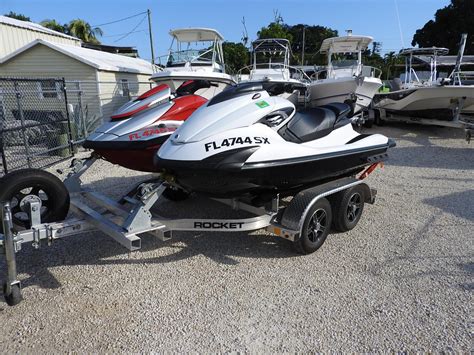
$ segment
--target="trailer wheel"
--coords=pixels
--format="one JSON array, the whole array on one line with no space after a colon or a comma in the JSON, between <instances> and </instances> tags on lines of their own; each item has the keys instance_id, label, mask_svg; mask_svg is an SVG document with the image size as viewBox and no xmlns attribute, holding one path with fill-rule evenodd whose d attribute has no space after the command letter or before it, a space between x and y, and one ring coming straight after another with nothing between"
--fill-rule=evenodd
<instances>
[{"instance_id":1,"label":"trailer wheel","mask_svg":"<svg viewBox=\"0 0 474 355\"><path fill-rule=\"evenodd\" d=\"M169 200L174 201L181 201L185 200L189 197L189 193L179 188L173 186L169 186L164 190L162 195Z\"/></svg>"},{"instance_id":2,"label":"trailer wheel","mask_svg":"<svg viewBox=\"0 0 474 355\"><path fill-rule=\"evenodd\" d=\"M383 126L384 125L384 121L381 117L380 111L378 109L374 109L374 123L379 126Z\"/></svg>"},{"instance_id":3,"label":"trailer wheel","mask_svg":"<svg viewBox=\"0 0 474 355\"><path fill-rule=\"evenodd\" d=\"M40 201L41 205L40 213L42 222L54 222L64 220L68 214L70 201L69 193L62 181L50 173L37 169L23 169L12 172L6 175L0 179L0 185L2 188L0 191L0 201L9 201L11 206L13 221L14 226L22 228L31 228L31 222L27 210L27 201L32 200ZM3 229L0 225L0 230Z\"/></svg>"},{"instance_id":4,"label":"trailer wheel","mask_svg":"<svg viewBox=\"0 0 474 355\"><path fill-rule=\"evenodd\" d=\"M9 306L14 306L20 303L22 299L21 290L20 285L18 284L11 285L11 293L7 294L7 285L6 281L3 285L3 288L4 298L6 302Z\"/></svg>"},{"instance_id":5,"label":"trailer wheel","mask_svg":"<svg viewBox=\"0 0 474 355\"><path fill-rule=\"evenodd\" d=\"M340 192L336 194L332 204L334 217L333 221L333 225L335 229L341 232L345 232L354 228L360 220L364 207L365 195L365 191L364 187L360 185L357 185L353 187Z\"/></svg>"},{"instance_id":6,"label":"trailer wheel","mask_svg":"<svg viewBox=\"0 0 474 355\"><path fill-rule=\"evenodd\" d=\"M332 221L332 212L330 202L325 198L321 198L311 207L306 216L303 225L300 237L294 244L297 251L302 254L311 254L320 248L326 239L329 233Z\"/></svg>"}]
</instances>

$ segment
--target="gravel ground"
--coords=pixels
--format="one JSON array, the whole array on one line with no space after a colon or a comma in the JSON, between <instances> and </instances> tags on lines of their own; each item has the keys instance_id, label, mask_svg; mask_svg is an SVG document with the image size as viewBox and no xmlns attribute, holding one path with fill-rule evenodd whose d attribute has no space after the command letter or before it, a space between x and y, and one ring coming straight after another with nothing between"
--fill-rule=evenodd
<instances>
[{"instance_id":1,"label":"gravel ground","mask_svg":"<svg viewBox=\"0 0 474 355\"><path fill-rule=\"evenodd\" d=\"M392 150L385 168L374 173L368 180L379 191L376 205L367 207L358 226L351 232L331 235L320 250L308 257L295 254L290 243L264 233L175 233L173 239L164 243L148 236L143 236L142 251L130 253L101 233L90 233L68 238L36 251L26 244L18 256L19 268L25 300L14 308L0 302L0 348L5 352L136 352L140 351L221 352L396 351L453 351L466 353L472 350L471 336L474 328L473 309L474 148L464 141L462 132L444 128L399 125L371 128L396 139L398 146ZM145 176L104 163L89 171L84 179L94 188L117 196ZM200 215L227 217L229 213L213 203L194 198L184 203L161 202L159 209L171 215Z\"/></svg>"}]
</instances>

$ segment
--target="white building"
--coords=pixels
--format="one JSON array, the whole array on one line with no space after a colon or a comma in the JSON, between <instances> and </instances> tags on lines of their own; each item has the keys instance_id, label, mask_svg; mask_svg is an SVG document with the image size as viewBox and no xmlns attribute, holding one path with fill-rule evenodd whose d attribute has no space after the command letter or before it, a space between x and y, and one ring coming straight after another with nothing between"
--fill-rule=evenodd
<instances>
[{"instance_id":1,"label":"white building","mask_svg":"<svg viewBox=\"0 0 474 355\"><path fill-rule=\"evenodd\" d=\"M78 90L82 92L81 101L83 111L88 113L88 120L95 120L103 115L108 116L118 107L133 97L150 89L149 79L153 71L153 66L145 60L118 55L75 46L50 42L42 39L37 39L0 59L0 77L38 78L35 86L40 97L45 100L49 99L53 96L60 97L61 93L59 88L52 87L53 83L46 78L65 78L67 85L70 102L77 94ZM55 89L59 90L55 95L50 92Z\"/></svg>"},{"instance_id":2,"label":"white building","mask_svg":"<svg viewBox=\"0 0 474 355\"><path fill-rule=\"evenodd\" d=\"M35 23L13 19L5 16L0 16L0 77L33 78L45 78L45 80L37 80L33 85L37 91L37 97L46 100L55 95L50 92L58 84L46 79L62 78L66 80L71 102L80 89L81 95L81 105L88 121L95 121L100 117L109 115L116 109L132 97L137 96L150 88L149 80L156 67L142 59L129 57L81 47L81 41L77 38L49 29ZM58 89L57 97L62 96Z\"/></svg>"},{"instance_id":3,"label":"white building","mask_svg":"<svg viewBox=\"0 0 474 355\"><path fill-rule=\"evenodd\" d=\"M37 39L43 39L52 42L76 46L81 46L81 40L77 38L49 29L33 22L23 21L4 16L0 16L0 58L1 58L13 52L31 42Z\"/></svg>"}]
</instances>

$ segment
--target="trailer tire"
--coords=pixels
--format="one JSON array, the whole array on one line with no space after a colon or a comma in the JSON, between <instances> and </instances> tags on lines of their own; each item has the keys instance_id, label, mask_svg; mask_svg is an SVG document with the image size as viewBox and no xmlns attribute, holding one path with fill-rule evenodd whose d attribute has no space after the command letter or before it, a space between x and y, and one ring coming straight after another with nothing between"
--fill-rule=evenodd
<instances>
[{"instance_id":1,"label":"trailer tire","mask_svg":"<svg viewBox=\"0 0 474 355\"><path fill-rule=\"evenodd\" d=\"M335 195L332 202L333 216L333 228L340 232L346 232L353 229L360 220L364 207L366 189L361 185L357 185L340 192Z\"/></svg>"},{"instance_id":2,"label":"trailer tire","mask_svg":"<svg viewBox=\"0 0 474 355\"><path fill-rule=\"evenodd\" d=\"M369 118L364 122L363 126L366 128L371 128L373 127L374 119L370 118Z\"/></svg>"},{"instance_id":3,"label":"trailer tire","mask_svg":"<svg viewBox=\"0 0 474 355\"><path fill-rule=\"evenodd\" d=\"M374 109L374 123L379 126L383 126L384 124L384 122L382 118L381 117L380 111L378 109Z\"/></svg>"},{"instance_id":4,"label":"trailer tire","mask_svg":"<svg viewBox=\"0 0 474 355\"><path fill-rule=\"evenodd\" d=\"M0 186L2 186L0 193L0 201L6 201L10 202L14 226L22 228L31 228L31 223L26 212L21 209L21 201L28 196L38 196L42 203L41 222L52 222L61 221L65 219L69 211L70 201L69 193L62 181L50 173L37 169L22 169L9 173L0 179ZM0 226L1 231L4 226ZM29 192L24 191L29 190Z\"/></svg>"},{"instance_id":5,"label":"trailer tire","mask_svg":"<svg viewBox=\"0 0 474 355\"><path fill-rule=\"evenodd\" d=\"M332 221L332 210L329 201L325 198L321 198L310 208L306 215L301 231L301 235L294 243L295 249L302 254L311 254L320 248L325 241L329 233Z\"/></svg>"},{"instance_id":6,"label":"trailer tire","mask_svg":"<svg viewBox=\"0 0 474 355\"><path fill-rule=\"evenodd\" d=\"M7 294L7 285L6 281L3 285L3 288L4 298L6 302L9 306L14 306L18 304L22 301L21 289L19 284L17 284L11 285L11 293Z\"/></svg>"},{"instance_id":7,"label":"trailer tire","mask_svg":"<svg viewBox=\"0 0 474 355\"><path fill-rule=\"evenodd\" d=\"M189 197L189 193L181 189L174 187L169 186L164 190L162 195L167 199L173 201L181 201L185 200Z\"/></svg>"}]
</instances>

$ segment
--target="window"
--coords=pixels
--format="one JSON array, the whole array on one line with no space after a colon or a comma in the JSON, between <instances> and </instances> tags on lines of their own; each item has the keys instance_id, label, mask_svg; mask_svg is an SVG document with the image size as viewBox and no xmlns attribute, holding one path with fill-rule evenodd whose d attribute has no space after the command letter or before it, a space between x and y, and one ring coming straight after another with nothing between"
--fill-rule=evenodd
<instances>
[{"instance_id":1,"label":"window","mask_svg":"<svg viewBox=\"0 0 474 355\"><path fill-rule=\"evenodd\" d=\"M47 80L42 80L38 82L37 87L38 85L39 97L42 98L61 98L61 83L55 80L49 79L45 79Z\"/></svg>"},{"instance_id":2,"label":"window","mask_svg":"<svg viewBox=\"0 0 474 355\"><path fill-rule=\"evenodd\" d=\"M129 84L127 79L121 79L121 86L122 96L130 98L130 93Z\"/></svg>"}]
</instances>

